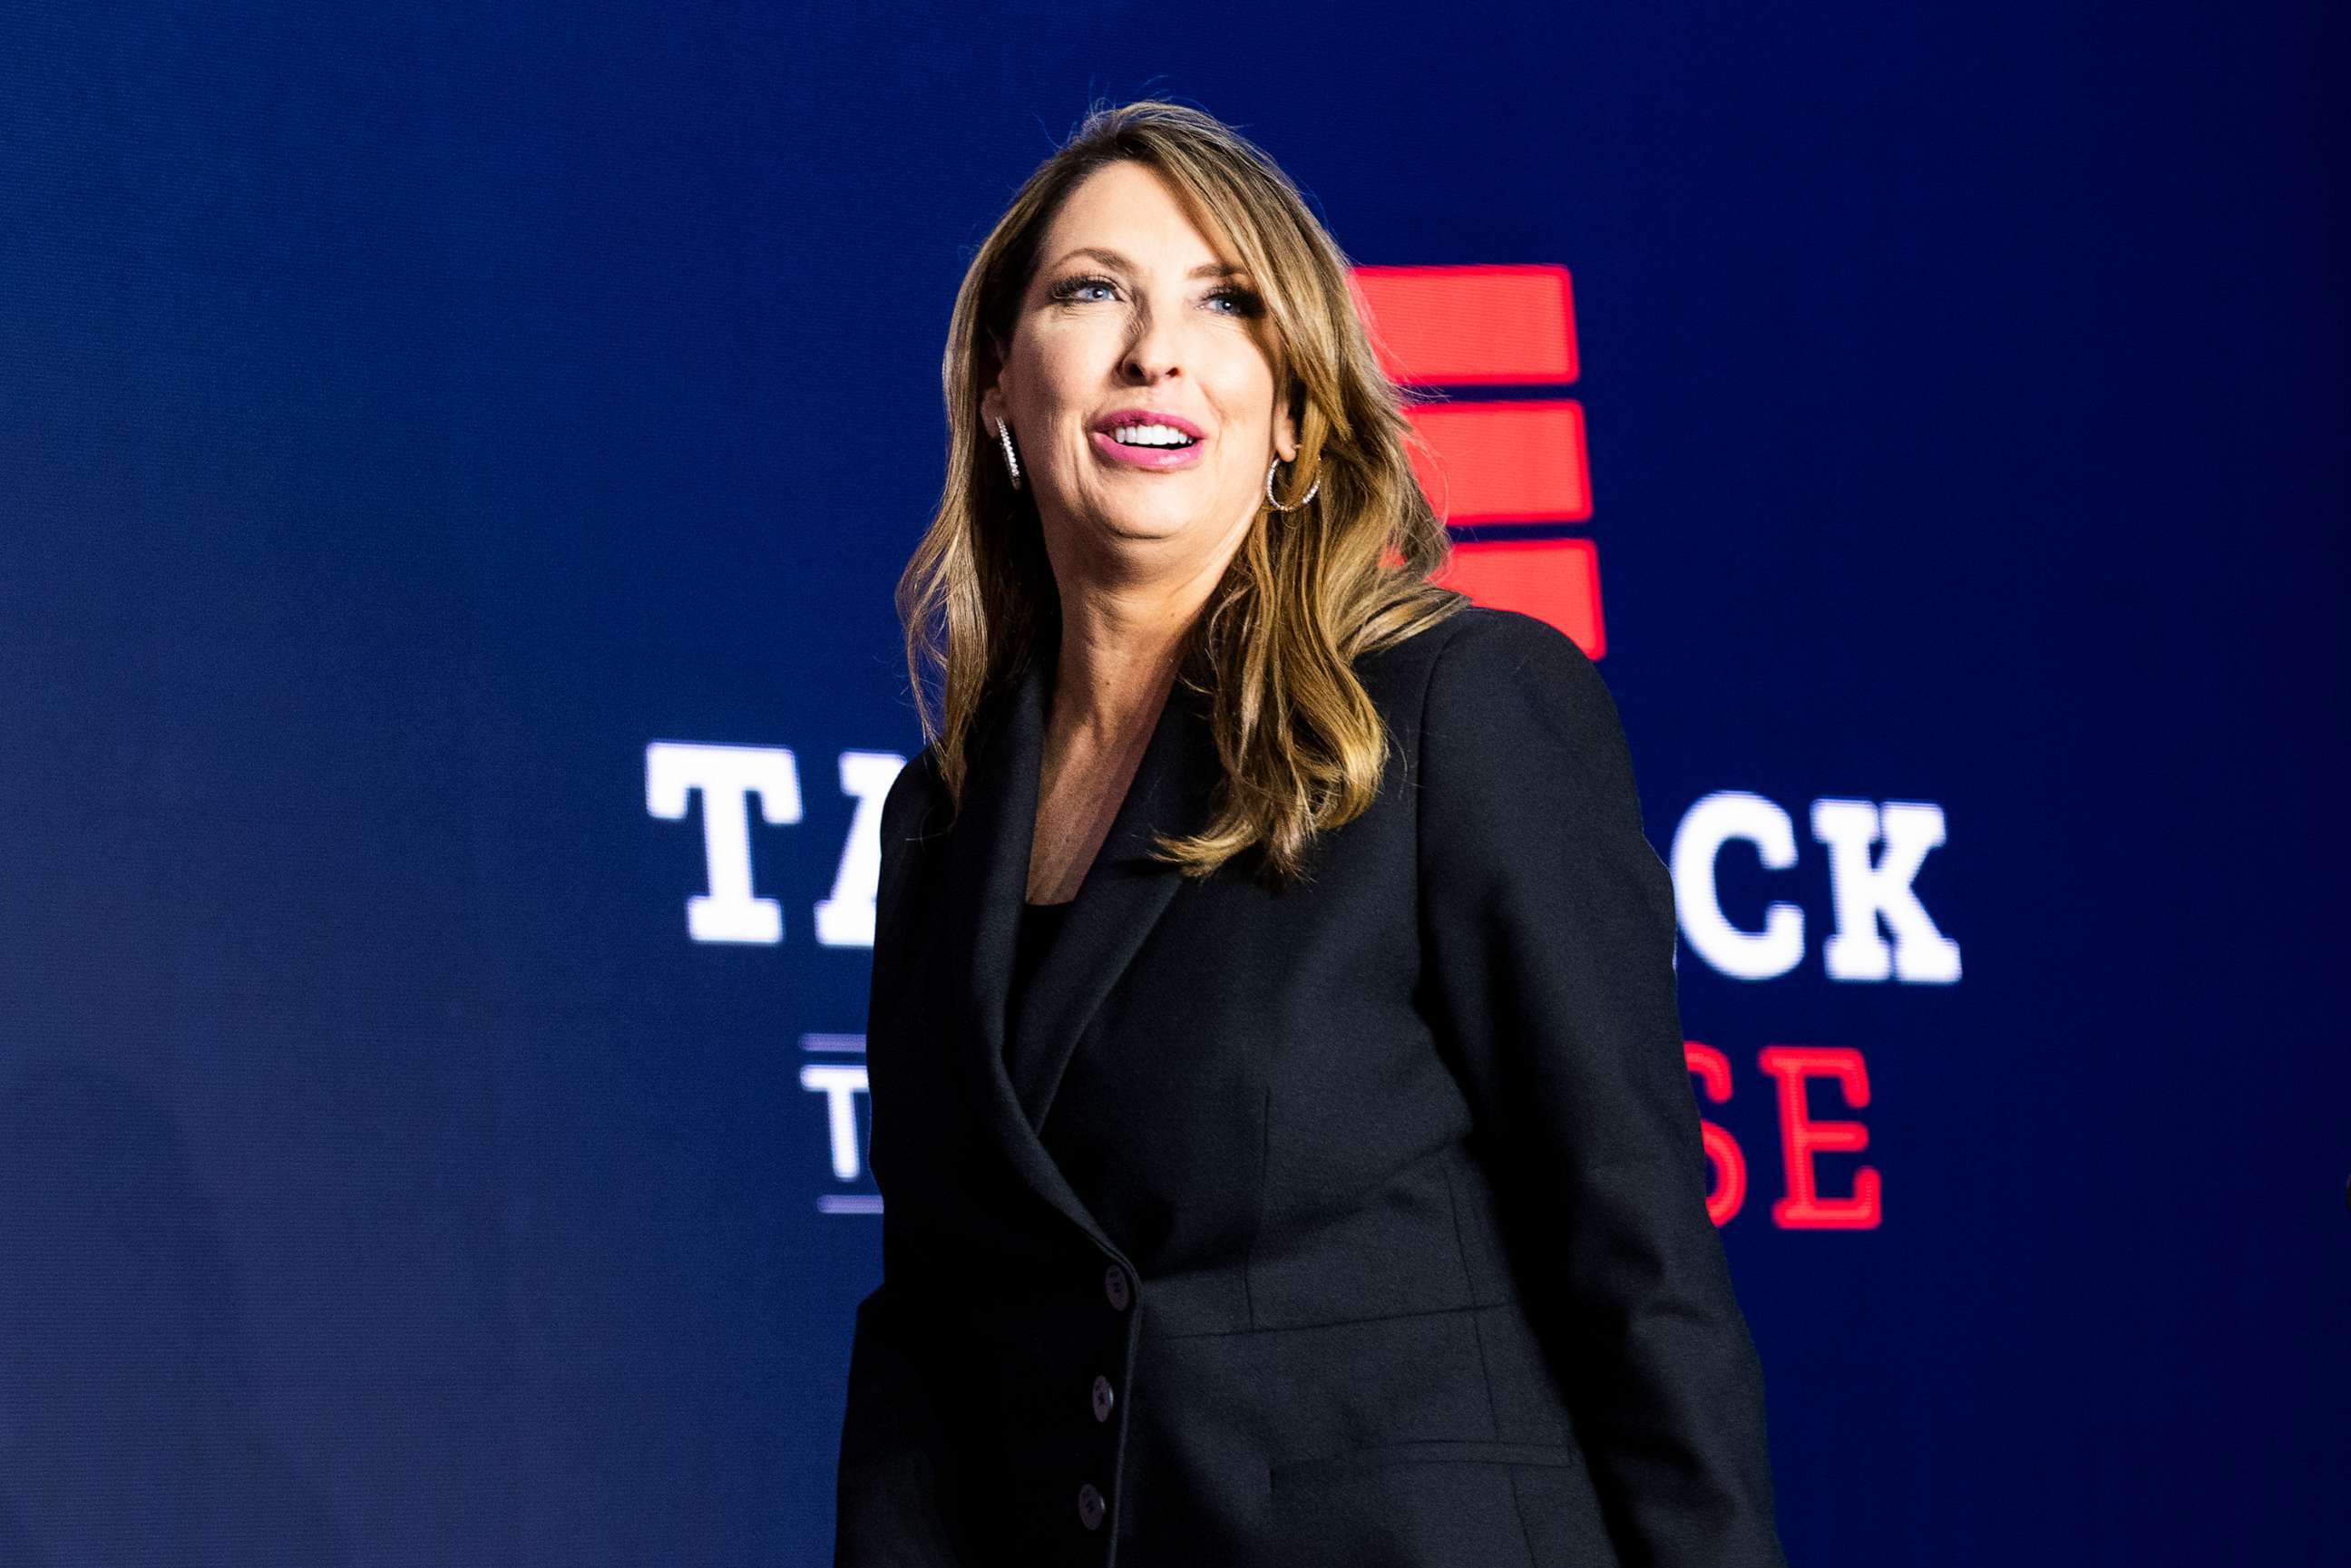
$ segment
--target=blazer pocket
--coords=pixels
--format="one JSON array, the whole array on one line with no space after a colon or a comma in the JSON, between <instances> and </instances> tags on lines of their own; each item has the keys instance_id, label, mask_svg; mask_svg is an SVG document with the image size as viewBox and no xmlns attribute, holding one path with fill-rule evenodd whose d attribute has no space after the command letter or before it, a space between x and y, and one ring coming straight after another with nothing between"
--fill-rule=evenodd
<instances>
[{"instance_id":1,"label":"blazer pocket","mask_svg":"<svg viewBox=\"0 0 2351 1568\"><path fill-rule=\"evenodd\" d=\"M1297 1568L1528 1568L1556 1560L1536 1553L1519 1498L1517 1476L1582 1476L1582 1453L1573 1446L1478 1441L1402 1442L1276 1462L1269 1467L1273 1552L1266 1559ZM1614 1562L1603 1555L1590 1560L1598 1565Z\"/></svg>"},{"instance_id":2,"label":"blazer pocket","mask_svg":"<svg viewBox=\"0 0 2351 1568\"><path fill-rule=\"evenodd\" d=\"M1426 1440L1374 1446L1274 1462L1270 1468L1272 1490L1366 1469L1399 1464L1474 1463L1512 1465L1577 1466L1583 1462L1582 1451L1571 1445L1525 1444L1484 1440Z\"/></svg>"}]
</instances>

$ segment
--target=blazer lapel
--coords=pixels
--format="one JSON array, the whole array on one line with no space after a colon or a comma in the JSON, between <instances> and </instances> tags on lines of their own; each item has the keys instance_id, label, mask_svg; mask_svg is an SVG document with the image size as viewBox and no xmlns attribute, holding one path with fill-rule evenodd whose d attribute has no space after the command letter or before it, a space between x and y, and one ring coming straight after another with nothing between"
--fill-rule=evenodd
<instances>
[{"instance_id":1,"label":"blazer lapel","mask_svg":"<svg viewBox=\"0 0 2351 1568\"><path fill-rule=\"evenodd\" d=\"M1220 771L1205 698L1176 681L1113 821L1051 946L1011 1015L1009 979L1032 845L1054 641L1048 636L1024 673L1001 695L998 715L976 754L962 811L951 834L946 883L952 977L964 990L967 1025L956 1050L996 1136L1030 1186L1101 1242L1110 1245L1039 1136L1079 1038L1180 887L1181 873L1149 857L1155 833L1180 836L1205 826ZM1019 1040L1020 1081L1015 1083L1006 1060L1007 1038Z\"/></svg>"}]
</instances>

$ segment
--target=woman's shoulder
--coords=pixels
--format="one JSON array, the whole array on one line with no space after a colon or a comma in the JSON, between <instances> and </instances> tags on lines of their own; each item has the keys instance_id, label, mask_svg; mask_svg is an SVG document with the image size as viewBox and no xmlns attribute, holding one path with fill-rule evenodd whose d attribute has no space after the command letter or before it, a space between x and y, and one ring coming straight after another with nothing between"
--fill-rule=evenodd
<instances>
[{"instance_id":1,"label":"woman's shoulder","mask_svg":"<svg viewBox=\"0 0 2351 1568\"><path fill-rule=\"evenodd\" d=\"M1488 813L1503 821L1530 811L1583 817L1602 810L1638 822L1628 738L1616 703L1594 662L1569 634L1551 623L1520 612L1470 605L1431 632L1447 633L1427 653L1413 730L1421 803L1468 817Z\"/></svg>"},{"instance_id":2,"label":"woman's shoulder","mask_svg":"<svg viewBox=\"0 0 2351 1568\"><path fill-rule=\"evenodd\" d=\"M936 742L926 745L902 767L884 798L881 825L885 835L901 840L923 836L936 804L946 800L949 794L938 765Z\"/></svg>"},{"instance_id":3,"label":"woman's shoulder","mask_svg":"<svg viewBox=\"0 0 2351 1568\"><path fill-rule=\"evenodd\" d=\"M1510 875L1497 859L1520 855L1531 823L1586 844L1646 842L1627 737L1613 697L1595 664L1572 637L1549 622L1515 612L1477 607L1453 617L1462 623L1431 657L1417 725L1415 780L1423 821L1436 826L1426 843L1437 859L1457 867L1484 862Z\"/></svg>"},{"instance_id":4,"label":"woman's shoulder","mask_svg":"<svg viewBox=\"0 0 2351 1568\"><path fill-rule=\"evenodd\" d=\"M1601 705L1613 712L1613 705L1595 664L1573 638L1552 623L1524 612L1470 602L1405 639L1359 661L1358 674L1384 708L1415 708L1424 719L1463 716L1488 707L1521 708L1526 705Z\"/></svg>"}]
</instances>

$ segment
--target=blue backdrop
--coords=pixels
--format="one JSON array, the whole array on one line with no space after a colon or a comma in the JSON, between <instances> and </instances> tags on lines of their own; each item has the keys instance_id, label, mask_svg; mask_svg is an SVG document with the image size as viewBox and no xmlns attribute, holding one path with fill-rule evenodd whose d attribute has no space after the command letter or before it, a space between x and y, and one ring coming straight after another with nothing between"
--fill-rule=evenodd
<instances>
[{"instance_id":1,"label":"blue backdrop","mask_svg":"<svg viewBox=\"0 0 2351 1568\"><path fill-rule=\"evenodd\" d=\"M0 1563L695 1564L822 1563L852 1308L880 1271L858 1082L878 789L917 744L888 595L940 478L937 360L961 267L1016 184L1096 97L1179 96L1240 125L1287 166L1361 264L1562 266L1573 276L1592 516L1531 533L1591 540L1651 839L1721 917L1680 950L1684 1024L1722 1071L1692 1079L1744 1190L1722 1229L1765 1366L1786 1544L1800 1565L2342 1562L2351 1065L2330 997L2344 945L2345 212L2339 6L2039 5L1196 8L164 5L0 7ZM686 903L747 872L720 915L772 899L773 940L696 940ZM1740 942L1786 904L1802 921L1792 956ZM1917 852L1916 876L1866 879L1877 831ZM668 768L752 778L764 792L684 789ZM1874 891L1897 968L1869 979Z\"/></svg>"}]
</instances>

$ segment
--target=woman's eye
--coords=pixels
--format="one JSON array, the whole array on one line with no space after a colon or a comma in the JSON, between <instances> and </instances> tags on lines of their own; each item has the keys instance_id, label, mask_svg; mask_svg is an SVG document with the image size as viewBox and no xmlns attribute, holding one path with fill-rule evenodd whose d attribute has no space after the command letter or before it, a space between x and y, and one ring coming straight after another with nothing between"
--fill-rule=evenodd
<instances>
[{"instance_id":1,"label":"woman's eye","mask_svg":"<svg viewBox=\"0 0 2351 1568\"><path fill-rule=\"evenodd\" d=\"M1095 276L1067 278L1054 284L1048 293L1053 301L1063 303L1097 303L1116 296L1117 285L1110 279ZM1261 311L1261 301L1253 290L1237 286L1215 289L1207 298L1214 312L1238 317L1253 317Z\"/></svg>"}]
</instances>

